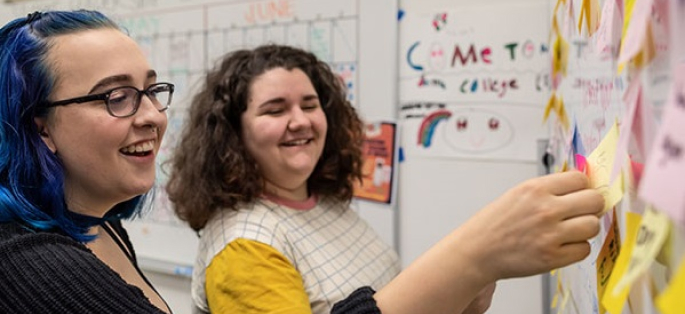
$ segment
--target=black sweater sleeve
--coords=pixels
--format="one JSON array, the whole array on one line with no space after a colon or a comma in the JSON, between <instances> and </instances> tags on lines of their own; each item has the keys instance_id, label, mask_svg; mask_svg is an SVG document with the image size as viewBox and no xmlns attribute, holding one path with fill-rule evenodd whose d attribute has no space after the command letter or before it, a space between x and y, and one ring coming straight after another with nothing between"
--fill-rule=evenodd
<instances>
[{"instance_id":1,"label":"black sweater sleeve","mask_svg":"<svg viewBox=\"0 0 685 314\"><path fill-rule=\"evenodd\" d=\"M51 233L37 232L18 235L0 242L0 312L5 313L164 313L148 300L140 289L127 283L115 272L102 262L83 245L65 236Z\"/></svg>"},{"instance_id":2,"label":"black sweater sleeve","mask_svg":"<svg viewBox=\"0 0 685 314\"><path fill-rule=\"evenodd\" d=\"M381 314L380 310L377 306L376 302L373 296L375 292L371 287L362 287L355 291L346 298L336 303L332 309L330 314Z\"/></svg>"}]
</instances>

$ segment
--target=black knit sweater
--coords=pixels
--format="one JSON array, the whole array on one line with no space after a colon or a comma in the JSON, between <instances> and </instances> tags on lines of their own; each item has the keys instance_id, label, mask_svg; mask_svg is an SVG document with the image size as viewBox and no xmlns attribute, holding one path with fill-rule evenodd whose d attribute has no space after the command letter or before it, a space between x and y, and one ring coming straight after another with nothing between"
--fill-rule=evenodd
<instances>
[{"instance_id":1,"label":"black knit sweater","mask_svg":"<svg viewBox=\"0 0 685 314\"><path fill-rule=\"evenodd\" d=\"M13 223L0 223L0 313L164 313L149 301L139 288L128 284L114 271L101 261L84 245L65 235L55 232L38 231ZM380 314L373 297L374 291L368 287L362 287L347 298L337 303L332 310L332 314ZM119 224L115 223L115 228L120 228L126 244L130 247L125 233Z\"/></svg>"},{"instance_id":2,"label":"black knit sweater","mask_svg":"<svg viewBox=\"0 0 685 314\"><path fill-rule=\"evenodd\" d=\"M14 223L0 223L0 313L164 313L149 301L140 289L125 282L119 275L100 260L86 247L67 236L58 233L37 231Z\"/></svg>"}]
</instances>

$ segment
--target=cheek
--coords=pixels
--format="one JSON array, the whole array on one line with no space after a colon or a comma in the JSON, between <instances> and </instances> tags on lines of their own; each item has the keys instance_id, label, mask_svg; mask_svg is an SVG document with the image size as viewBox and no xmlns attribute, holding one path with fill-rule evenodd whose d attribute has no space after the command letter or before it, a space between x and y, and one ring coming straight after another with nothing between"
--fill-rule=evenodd
<instances>
[{"instance_id":1,"label":"cheek","mask_svg":"<svg viewBox=\"0 0 685 314\"><path fill-rule=\"evenodd\" d=\"M162 133L160 134L164 135L168 126L169 121L168 114L167 112L167 114L163 114L163 118L162 118L160 123L157 126L160 130Z\"/></svg>"},{"instance_id":2,"label":"cheek","mask_svg":"<svg viewBox=\"0 0 685 314\"><path fill-rule=\"evenodd\" d=\"M327 126L328 128L326 117L324 112L320 110L320 113L315 116L312 120L312 123L316 131L324 138L327 132Z\"/></svg>"},{"instance_id":3,"label":"cheek","mask_svg":"<svg viewBox=\"0 0 685 314\"><path fill-rule=\"evenodd\" d=\"M159 138L160 144L162 142L167 130L168 125L168 121L166 117L164 118L164 122L157 125L159 132L160 140Z\"/></svg>"},{"instance_id":4,"label":"cheek","mask_svg":"<svg viewBox=\"0 0 685 314\"><path fill-rule=\"evenodd\" d=\"M242 139L249 152L253 156L257 156L265 150L270 149L276 146L280 140L285 129L277 119L257 119L243 125L243 132Z\"/></svg>"}]
</instances>

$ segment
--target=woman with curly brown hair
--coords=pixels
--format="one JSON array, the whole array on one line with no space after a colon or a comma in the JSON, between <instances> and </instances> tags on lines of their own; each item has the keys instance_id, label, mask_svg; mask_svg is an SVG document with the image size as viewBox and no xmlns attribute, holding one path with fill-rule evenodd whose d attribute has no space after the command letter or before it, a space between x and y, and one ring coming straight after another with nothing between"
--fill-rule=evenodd
<instances>
[{"instance_id":1,"label":"woman with curly brown hair","mask_svg":"<svg viewBox=\"0 0 685 314\"><path fill-rule=\"evenodd\" d=\"M193 297L199 307L208 311L205 299L227 311L244 313L248 308L279 309L290 308L319 313L328 312L334 303L361 286L383 287L398 273L400 268L398 257L349 206L353 191L353 181L361 178L363 123L347 100L341 82L326 65L309 52L285 46L268 45L249 51L238 51L226 57L220 67L208 75L205 88L194 100L189 123L176 152L168 190L178 215L196 230L202 230L201 247L196 267ZM236 293L225 293L226 288Z\"/></svg>"},{"instance_id":2,"label":"woman with curly brown hair","mask_svg":"<svg viewBox=\"0 0 685 314\"><path fill-rule=\"evenodd\" d=\"M241 50L226 55L218 66L208 74L202 90L193 100L189 117L172 161L172 169L167 189L179 217L200 233L201 241L193 276L192 293L194 305L201 311L219 313L339 313L467 313L482 313L489 306L495 283L499 279L536 274L580 260L589 254L588 239L600 230L596 214L602 210L602 196L588 187L587 177L577 171L528 180L509 191L445 238L400 274L397 256L349 206L353 181L360 179L363 124L354 109L346 100L344 87L327 65L308 52L287 46L267 45L251 50Z\"/></svg>"}]
</instances>

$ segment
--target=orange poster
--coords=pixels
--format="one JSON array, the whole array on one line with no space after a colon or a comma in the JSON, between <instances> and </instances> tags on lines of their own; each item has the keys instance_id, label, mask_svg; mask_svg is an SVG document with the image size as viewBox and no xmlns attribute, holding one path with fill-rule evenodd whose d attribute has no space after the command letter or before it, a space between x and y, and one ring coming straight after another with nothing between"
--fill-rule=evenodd
<instances>
[{"instance_id":1,"label":"orange poster","mask_svg":"<svg viewBox=\"0 0 685 314\"><path fill-rule=\"evenodd\" d=\"M354 196L358 198L363 199L386 203L391 203L391 197L393 184L393 173L395 158L395 139L396 127L395 123L379 122L380 123L367 124L365 132L366 137L363 146L363 152L364 163L362 167L362 183L355 182L355 187Z\"/></svg>"}]
</instances>

